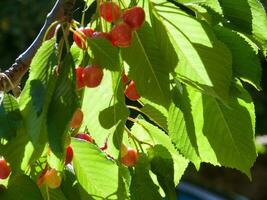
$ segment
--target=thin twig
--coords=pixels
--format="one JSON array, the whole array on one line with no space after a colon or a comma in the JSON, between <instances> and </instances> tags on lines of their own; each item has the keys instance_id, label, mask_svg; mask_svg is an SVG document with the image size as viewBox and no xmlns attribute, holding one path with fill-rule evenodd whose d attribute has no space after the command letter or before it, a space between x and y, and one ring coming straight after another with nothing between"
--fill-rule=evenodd
<instances>
[{"instance_id":1,"label":"thin twig","mask_svg":"<svg viewBox=\"0 0 267 200\"><path fill-rule=\"evenodd\" d=\"M9 91L13 89L19 85L21 79L28 70L32 60L41 44L42 44L43 38L47 30L55 21L66 20L70 20L73 8L76 0L57 0L54 6L50 12L47 16L44 24L38 35L28 49L24 52L16 59L14 64L8 69L2 73L0 73L0 91L8 92ZM53 36L56 26L49 31L49 32L47 36L47 39L49 39ZM12 84L9 84L11 80Z\"/></svg>"}]
</instances>

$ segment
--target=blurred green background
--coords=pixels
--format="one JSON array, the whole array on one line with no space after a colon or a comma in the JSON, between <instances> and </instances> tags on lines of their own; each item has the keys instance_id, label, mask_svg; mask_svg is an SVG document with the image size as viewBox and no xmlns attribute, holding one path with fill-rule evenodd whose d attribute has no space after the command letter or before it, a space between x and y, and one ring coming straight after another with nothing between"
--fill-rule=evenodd
<instances>
[{"instance_id":1,"label":"blurred green background","mask_svg":"<svg viewBox=\"0 0 267 200\"><path fill-rule=\"evenodd\" d=\"M47 14L55 2L55 0L0 0L0 72L11 66L19 54L21 53L29 46L36 36L41 28ZM186 173L185 178L191 181L198 182L207 186L211 186L217 189L226 191L230 193L237 192L245 195L251 199L260 200L266 200L267 198L266 182L267 178L267 155L260 155L252 171L253 181L251 182L243 175L233 170L213 167L207 165L203 165L198 173L192 166ZM257 120L256 129L257 135L267 135L267 64L264 60L262 61L263 67L262 85L263 91L256 91L255 89L248 86L248 88L255 102ZM83 0L77 0L77 5L80 11L83 7ZM265 5L267 7L267 1L262 1Z\"/></svg>"}]
</instances>

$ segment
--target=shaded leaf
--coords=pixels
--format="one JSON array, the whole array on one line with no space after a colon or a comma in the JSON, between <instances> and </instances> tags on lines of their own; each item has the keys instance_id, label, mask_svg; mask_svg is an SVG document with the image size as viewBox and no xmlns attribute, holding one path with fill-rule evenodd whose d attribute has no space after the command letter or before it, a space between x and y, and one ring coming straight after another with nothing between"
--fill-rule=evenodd
<instances>
[{"instance_id":1,"label":"shaded leaf","mask_svg":"<svg viewBox=\"0 0 267 200\"><path fill-rule=\"evenodd\" d=\"M73 114L78 106L78 98L76 92L76 86L75 75L73 70L74 68L74 64L71 55L67 55L64 60L60 68L59 75L56 83L55 90L50 103L47 114L47 128L49 144L51 149L56 156L61 157L65 154L65 143L67 132L69 128L69 122L71 121Z\"/></svg>"},{"instance_id":2,"label":"shaded leaf","mask_svg":"<svg viewBox=\"0 0 267 200\"><path fill-rule=\"evenodd\" d=\"M6 94L3 96L3 100L1 101L0 108L0 128L1 126L0 133L0 138L8 139L8 140L16 136L17 129L22 126L21 125L22 121L22 117L20 112L18 103L16 99L12 95Z\"/></svg>"},{"instance_id":3,"label":"shaded leaf","mask_svg":"<svg viewBox=\"0 0 267 200\"><path fill-rule=\"evenodd\" d=\"M163 189L165 193L168 200L176 200L176 186L174 183L174 166L172 158L172 156L168 150L164 146L160 145L157 145L150 149L149 150L149 154L151 165L151 171L155 174L157 175L157 179L160 185Z\"/></svg>"},{"instance_id":4,"label":"shaded leaf","mask_svg":"<svg viewBox=\"0 0 267 200\"><path fill-rule=\"evenodd\" d=\"M130 189L131 195L131 199L134 200L162 200L162 198L159 192L159 187L154 183L149 174L149 163L148 159L144 154L140 154L139 159L138 157L138 162L135 167L132 174L132 179Z\"/></svg>"}]
</instances>

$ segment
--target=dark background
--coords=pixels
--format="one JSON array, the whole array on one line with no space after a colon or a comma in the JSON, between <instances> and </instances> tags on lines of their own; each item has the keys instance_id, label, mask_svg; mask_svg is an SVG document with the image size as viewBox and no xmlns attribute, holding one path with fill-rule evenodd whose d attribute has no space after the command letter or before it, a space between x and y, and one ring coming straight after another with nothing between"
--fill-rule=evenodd
<instances>
[{"instance_id":1,"label":"dark background","mask_svg":"<svg viewBox=\"0 0 267 200\"><path fill-rule=\"evenodd\" d=\"M10 67L15 60L17 56L25 50L29 46L36 36L42 25L47 14L56 0L0 0L0 72L9 67ZM229 193L238 193L243 194L251 199L260 200L267 200L267 156L264 154L260 154L255 165L252 170L252 182L250 182L246 176L234 170L222 168L214 167L204 163L198 173L191 165L185 174L185 179L222 191ZM262 85L263 91L259 92L249 86L247 86L255 102L257 122L256 127L256 135L267 135L267 66L266 61L262 61L263 67ZM83 6L82 0L78 0L77 3L80 10L82 10ZM75 14L80 13L76 11Z\"/></svg>"}]
</instances>

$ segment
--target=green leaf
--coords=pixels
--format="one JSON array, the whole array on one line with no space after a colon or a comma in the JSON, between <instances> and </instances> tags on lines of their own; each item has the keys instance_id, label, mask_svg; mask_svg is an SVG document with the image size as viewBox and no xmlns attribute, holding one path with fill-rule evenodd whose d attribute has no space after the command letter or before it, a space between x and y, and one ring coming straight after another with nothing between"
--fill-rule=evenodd
<instances>
[{"instance_id":1,"label":"green leaf","mask_svg":"<svg viewBox=\"0 0 267 200\"><path fill-rule=\"evenodd\" d=\"M172 158L172 156L168 150L164 146L160 145L155 146L149 150L149 154L151 165L151 171L155 174L157 175L157 179L160 185L163 189L165 193L168 200L176 200L176 186L174 183L174 166Z\"/></svg>"},{"instance_id":2,"label":"green leaf","mask_svg":"<svg viewBox=\"0 0 267 200\"><path fill-rule=\"evenodd\" d=\"M176 7L169 3L163 4L151 4L151 15L153 27L158 27L153 24L158 24L162 23L172 42L174 48L179 58L179 62L176 71L178 78L184 82L197 88L210 95L214 96L223 100L227 100L230 85L232 78L231 59L231 53L225 45L216 38L211 28L206 23L199 21L180 10ZM156 33L159 30L155 30Z\"/></svg>"},{"instance_id":3,"label":"green leaf","mask_svg":"<svg viewBox=\"0 0 267 200\"><path fill-rule=\"evenodd\" d=\"M162 198L159 192L159 187L154 183L149 174L149 161L147 157L143 154L139 154L138 162L135 167L132 174L132 179L130 189L131 195L131 199L134 200L162 200Z\"/></svg>"},{"instance_id":4,"label":"green leaf","mask_svg":"<svg viewBox=\"0 0 267 200\"><path fill-rule=\"evenodd\" d=\"M23 176L19 176L14 179L9 183L7 191L5 192L3 197L1 197L1 199L6 200L43 200L41 193L38 187L28 176L24 175Z\"/></svg>"},{"instance_id":5,"label":"green leaf","mask_svg":"<svg viewBox=\"0 0 267 200\"><path fill-rule=\"evenodd\" d=\"M120 82L120 72L114 72L104 71L104 76L102 81L100 85L96 88L85 88L82 109L84 113L84 118L82 126L80 130L87 128L94 139L99 146L103 146L107 137L108 139L108 147L107 152L116 158L118 155L118 151L121 141L125 123L127 119L128 115L128 109L126 108L122 86Z\"/></svg>"},{"instance_id":6,"label":"green leaf","mask_svg":"<svg viewBox=\"0 0 267 200\"><path fill-rule=\"evenodd\" d=\"M37 154L41 154L41 149L34 149L34 147L30 141L30 140L29 136L25 133L24 127L23 127L19 129L18 128L16 137L9 141L6 145L2 146L0 146L0 153L8 162L11 166L12 170L12 175L22 174L28 167L30 162L36 158L36 156L40 156Z\"/></svg>"},{"instance_id":7,"label":"green leaf","mask_svg":"<svg viewBox=\"0 0 267 200\"><path fill-rule=\"evenodd\" d=\"M55 46L56 38L51 39L51 40L44 42L36 54L31 64L29 79L28 79L20 97L19 102L23 117L25 126L27 133L30 137L32 142L36 147L41 145L42 146L46 137L46 125L45 127L46 120L46 116L49 104L51 100L54 90L56 81L56 77L53 72L56 64L56 59Z\"/></svg>"},{"instance_id":8,"label":"green leaf","mask_svg":"<svg viewBox=\"0 0 267 200\"><path fill-rule=\"evenodd\" d=\"M52 189L50 189L48 188L49 199L48 197L45 185L41 188L41 190L44 200L68 200L60 188Z\"/></svg>"},{"instance_id":9,"label":"green leaf","mask_svg":"<svg viewBox=\"0 0 267 200\"><path fill-rule=\"evenodd\" d=\"M221 16L223 16L223 11L218 0L206 0L206 2L201 3L201 5L207 8L209 8L209 12L213 11L217 14Z\"/></svg>"},{"instance_id":10,"label":"green leaf","mask_svg":"<svg viewBox=\"0 0 267 200\"><path fill-rule=\"evenodd\" d=\"M76 87L75 74L73 70L74 68L74 64L72 58L70 54L67 54L61 66L57 80L54 93L51 100L48 110L47 115L47 128L49 144L51 149L56 156L62 157L65 152L65 143L67 132L69 129L69 122L71 121L73 114L78 106L78 98L76 92Z\"/></svg>"},{"instance_id":11,"label":"green leaf","mask_svg":"<svg viewBox=\"0 0 267 200\"><path fill-rule=\"evenodd\" d=\"M0 104L0 128L1 126L0 133L0 138L3 138L8 140L16 136L17 129L22 126L21 125L22 121L22 117L20 112L18 103L16 99L12 95L6 94L5 94Z\"/></svg>"},{"instance_id":12,"label":"green leaf","mask_svg":"<svg viewBox=\"0 0 267 200\"><path fill-rule=\"evenodd\" d=\"M184 4L197 3L201 3L206 1L208 0L175 0L178 2Z\"/></svg>"},{"instance_id":13,"label":"green leaf","mask_svg":"<svg viewBox=\"0 0 267 200\"><path fill-rule=\"evenodd\" d=\"M87 6L89 6L96 0L84 0L85 3L86 1Z\"/></svg>"},{"instance_id":14,"label":"green leaf","mask_svg":"<svg viewBox=\"0 0 267 200\"><path fill-rule=\"evenodd\" d=\"M156 145L158 144L164 146L171 153L174 164L174 179L175 185L177 185L186 168L187 168L188 162L183 156L179 154L179 153L174 147L169 136L164 133L163 131L149 123L143 120L138 120L134 125L132 128L132 132L134 135L136 137L141 141L149 143L152 145Z\"/></svg>"},{"instance_id":15,"label":"green leaf","mask_svg":"<svg viewBox=\"0 0 267 200\"><path fill-rule=\"evenodd\" d=\"M167 110L163 107L161 107L161 106L148 101L147 100L143 101L143 98L142 101L143 102L146 102L142 105L144 106L140 109L142 113L143 113L147 116L158 125L166 131L168 130L167 123L167 119L166 114L167 116Z\"/></svg>"},{"instance_id":16,"label":"green leaf","mask_svg":"<svg viewBox=\"0 0 267 200\"><path fill-rule=\"evenodd\" d=\"M169 73L174 70L173 67L174 63L178 61L165 59L167 57L162 57L162 54L168 54L172 50L166 48L161 50L159 42L165 42L164 37L160 38L163 40L156 40L155 33L148 23L146 22L141 29L134 33L134 35L131 46L127 48L122 49L122 56L125 61L130 67L129 74L129 78L135 80L136 87L140 96L144 97L155 103L162 105L166 107L169 103L170 93L170 86Z\"/></svg>"},{"instance_id":17,"label":"green leaf","mask_svg":"<svg viewBox=\"0 0 267 200\"><path fill-rule=\"evenodd\" d=\"M74 153L73 164L74 168L78 181L87 193L92 196L97 198L99 197L103 197L105 198L114 196L116 194L118 187L118 167L115 162L111 160L98 148L93 144L81 140L73 139L71 144L73 148Z\"/></svg>"},{"instance_id":18,"label":"green leaf","mask_svg":"<svg viewBox=\"0 0 267 200\"><path fill-rule=\"evenodd\" d=\"M182 135L188 136L192 128L195 134L190 137L196 137L197 147L193 146L190 148L196 148L202 161L204 162L208 162L214 165L220 165L237 169L245 173L250 177L250 169L255 161L257 155L255 147L255 137L254 133L255 127L255 120L254 107L251 98L245 89L239 84L234 84L231 89L231 97L228 106L226 106L214 98L200 93L189 87L183 88L185 94L181 95L184 99L177 99L178 106L182 108L181 113L177 116L179 121L187 121L184 123L178 123L179 131L183 131ZM186 115L193 116L193 121L185 118ZM186 100L190 106L183 105ZM194 126L186 126L186 124L194 124Z\"/></svg>"},{"instance_id":19,"label":"green leaf","mask_svg":"<svg viewBox=\"0 0 267 200\"><path fill-rule=\"evenodd\" d=\"M66 198L71 200L72 199L81 200L79 192L79 189L80 185L79 185L75 176L74 173L73 173L67 168L68 169L64 170L64 175L62 179L62 182L60 188L66 197Z\"/></svg>"},{"instance_id":20,"label":"green leaf","mask_svg":"<svg viewBox=\"0 0 267 200\"><path fill-rule=\"evenodd\" d=\"M169 135L172 141L181 153L183 155L192 162L193 162L198 170L201 160L199 156L197 143L196 138L195 126L192 114L190 111L191 110L191 106L187 91L182 89L183 90L176 88L172 90L172 102L169 109L168 120L168 125Z\"/></svg>"},{"instance_id":21,"label":"green leaf","mask_svg":"<svg viewBox=\"0 0 267 200\"><path fill-rule=\"evenodd\" d=\"M79 66L82 62L83 58L84 53L83 55L83 50L79 48L76 44L77 43L73 43L73 44L70 49L70 52L72 56L73 60L75 64L75 66Z\"/></svg>"},{"instance_id":22,"label":"green leaf","mask_svg":"<svg viewBox=\"0 0 267 200\"><path fill-rule=\"evenodd\" d=\"M251 84L259 90L261 89L260 83L261 81L261 65L260 60L257 54L246 40L236 32L220 26L216 26L214 30L218 38L219 39L226 44L231 51L232 52L233 60L233 70L234 75Z\"/></svg>"},{"instance_id":23,"label":"green leaf","mask_svg":"<svg viewBox=\"0 0 267 200\"><path fill-rule=\"evenodd\" d=\"M119 71L120 69L120 64L119 49L116 47L112 46L111 42L106 39L102 38L94 38L90 39L89 37L88 41L91 52L92 51L94 58L94 62L95 64L99 64L102 68L104 68L108 69L112 71Z\"/></svg>"},{"instance_id":24,"label":"green leaf","mask_svg":"<svg viewBox=\"0 0 267 200\"><path fill-rule=\"evenodd\" d=\"M266 56L267 50L267 38L266 34L267 30L267 21L266 14L264 8L261 3L257 0L234 0L236 1L228 0L219 0L220 4L222 8L224 17L228 20L224 25L229 27L235 30L240 31L254 37L254 42L258 44L263 51Z\"/></svg>"}]
</instances>

